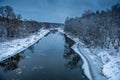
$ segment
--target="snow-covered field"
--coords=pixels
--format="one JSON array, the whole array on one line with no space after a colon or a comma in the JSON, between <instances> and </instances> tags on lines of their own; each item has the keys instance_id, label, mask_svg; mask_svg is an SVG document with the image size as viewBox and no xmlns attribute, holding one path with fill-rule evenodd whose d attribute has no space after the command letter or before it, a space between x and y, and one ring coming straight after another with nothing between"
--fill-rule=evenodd
<instances>
[{"instance_id":1,"label":"snow-covered field","mask_svg":"<svg viewBox=\"0 0 120 80\"><path fill-rule=\"evenodd\" d=\"M75 41L76 43L72 48L80 55L84 62L83 67L85 73L87 77L91 80L120 80L120 50L119 48L119 52L115 52L117 51L113 49L109 49L93 48L95 49L88 48L82 43L80 42L78 38L74 38L74 37L68 35L68 37ZM88 60L84 60L85 57ZM88 70L88 67L90 69ZM89 71L90 71L91 72L87 72Z\"/></svg>"},{"instance_id":2,"label":"snow-covered field","mask_svg":"<svg viewBox=\"0 0 120 80\"><path fill-rule=\"evenodd\" d=\"M26 38L13 40L8 42L4 42L0 43L0 61L2 61L8 58L9 57L14 55L26 49L30 46L37 42L37 41L43 37L45 36L43 35L46 35L49 31L50 30L42 29L40 30L36 33L33 34Z\"/></svg>"}]
</instances>

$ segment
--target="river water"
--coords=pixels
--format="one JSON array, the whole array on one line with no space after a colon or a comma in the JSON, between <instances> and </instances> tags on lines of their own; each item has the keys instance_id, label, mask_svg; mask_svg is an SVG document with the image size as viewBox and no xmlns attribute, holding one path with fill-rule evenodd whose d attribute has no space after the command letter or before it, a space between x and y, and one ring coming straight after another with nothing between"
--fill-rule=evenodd
<instances>
[{"instance_id":1,"label":"river water","mask_svg":"<svg viewBox=\"0 0 120 80\"><path fill-rule=\"evenodd\" d=\"M71 47L74 43L74 42L63 34L59 32L55 31L51 31L50 33L45 36L45 37L40 40L35 44L22 52L17 54L17 55L11 57L1 62L0 63L0 80L88 80L88 79L85 75L83 71L82 66L83 62L79 55L72 50Z\"/></svg>"}]
</instances>

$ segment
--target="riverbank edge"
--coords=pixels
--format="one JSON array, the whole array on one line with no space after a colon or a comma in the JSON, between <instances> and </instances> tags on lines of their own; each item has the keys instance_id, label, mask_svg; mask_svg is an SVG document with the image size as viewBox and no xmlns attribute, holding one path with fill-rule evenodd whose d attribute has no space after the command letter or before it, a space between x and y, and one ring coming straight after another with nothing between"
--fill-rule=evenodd
<instances>
[{"instance_id":1,"label":"riverbank edge","mask_svg":"<svg viewBox=\"0 0 120 80\"><path fill-rule=\"evenodd\" d=\"M97 67L94 63L94 61L90 58L90 54L85 52L84 50L84 46L78 47L82 44L81 43L79 40L79 39L71 37L73 36L68 35L66 36L68 37L74 41L75 41L75 43L72 47L73 50L80 55L84 63L82 68L83 68L86 75L90 80L107 80L106 77L100 74L100 67ZM81 49L82 49L82 50L81 51ZM92 62L93 62L93 63L92 64Z\"/></svg>"},{"instance_id":2,"label":"riverbank edge","mask_svg":"<svg viewBox=\"0 0 120 80\"><path fill-rule=\"evenodd\" d=\"M33 34L26 38L13 40L9 42L4 42L0 43L0 62L10 57L23 51L34 44L39 40L43 38L44 36L50 32L50 30L48 29L40 29L38 32Z\"/></svg>"},{"instance_id":3,"label":"riverbank edge","mask_svg":"<svg viewBox=\"0 0 120 80\"><path fill-rule=\"evenodd\" d=\"M81 54L77 46L77 43L74 38L73 39L70 35L66 34L67 36L68 37L74 41L75 41L75 43L71 48L78 54L79 54L83 61L83 63L82 67L86 76L87 76L89 80L93 80L92 73L91 74L91 69L89 68L91 68L87 59L84 55L85 54Z\"/></svg>"},{"instance_id":4,"label":"riverbank edge","mask_svg":"<svg viewBox=\"0 0 120 80\"><path fill-rule=\"evenodd\" d=\"M83 66L84 72L85 72L87 77L91 80L106 80L106 79L103 75L102 77L101 79L100 73L99 70L100 72L100 68L96 68L94 67L98 67L94 64L94 60L92 60L90 54L86 54L86 51L83 50L81 54L81 51L79 50L84 49L85 49L85 47L81 47L80 49L79 45L81 45L81 44L78 38L75 38L70 35L69 35L62 30L63 29L57 28L55 28L53 29L50 30L59 29L58 30L58 31L64 33L66 35L68 35L66 36L72 39L72 40L76 42L76 44L74 44L72 48L76 51L74 52L76 52L80 55L82 55L85 60L87 59L88 62L83 64ZM42 38L51 31L49 30L51 29L48 29L44 31L45 30L42 30L46 33L43 35L44 34L42 34L43 36L43 37L40 38L33 43L27 47L24 48L23 46L24 49L22 50L23 49L17 51L19 52L15 53L14 51L15 54L10 54L12 55L8 54L10 55L6 54L9 56L5 57L6 59L10 57L11 56L12 56L20 52L21 52L26 49L30 46L32 45ZM39 33L38 31L38 35L34 34L37 35L34 37L38 37L38 36L40 32L41 34L42 32L41 30ZM88 67L87 69L85 64L87 64L89 68ZM33 36L32 34L31 36ZM93 63L91 63L92 61ZM91 73L93 74L90 74Z\"/></svg>"},{"instance_id":5,"label":"riverbank edge","mask_svg":"<svg viewBox=\"0 0 120 80\"><path fill-rule=\"evenodd\" d=\"M82 49L86 47L84 46L80 46L84 44L80 42L79 39L72 36L66 33L61 29L58 29L58 31L64 34L69 38L75 42L75 44L71 47L74 51L80 55L83 61L83 66L82 67L86 76L87 76L89 80L107 80L106 77L100 74L100 67L102 66L98 67L95 65L93 60L91 59L90 54L86 54L86 52L81 50ZM94 63L91 63L92 62Z\"/></svg>"},{"instance_id":6,"label":"riverbank edge","mask_svg":"<svg viewBox=\"0 0 120 80\"><path fill-rule=\"evenodd\" d=\"M89 80L93 80L93 78L90 70L90 66L88 62L87 57L86 59L83 53L82 55L76 46L78 45L76 45L77 43L78 38L77 40L63 31L62 29L58 29L58 31L64 34L69 38L75 42L75 44L71 47L76 53L80 55L83 61L83 66L82 67L86 76L87 76Z\"/></svg>"},{"instance_id":7,"label":"riverbank edge","mask_svg":"<svg viewBox=\"0 0 120 80\"><path fill-rule=\"evenodd\" d=\"M86 59L89 65L89 70L91 74L92 79L89 80L119 80L120 78L120 74L119 69L120 71L120 64L119 66L120 61L119 54L120 50L119 52L114 51L114 49L109 51L109 49L104 49L94 48L96 49L92 51L92 50L88 48L82 43L81 42L78 38L74 38L74 37L69 35L70 37L68 38L70 38L76 42L73 46L72 48L80 55L85 57L83 58L87 58ZM85 71L87 71L86 69Z\"/></svg>"}]
</instances>

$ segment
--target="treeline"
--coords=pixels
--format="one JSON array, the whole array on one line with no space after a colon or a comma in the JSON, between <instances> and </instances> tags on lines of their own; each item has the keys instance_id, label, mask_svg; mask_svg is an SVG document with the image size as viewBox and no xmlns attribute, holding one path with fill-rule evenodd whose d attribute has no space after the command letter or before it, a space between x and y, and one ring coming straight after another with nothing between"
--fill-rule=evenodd
<instances>
[{"instance_id":1,"label":"treeline","mask_svg":"<svg viewBox=\"0 0 120 80\"><path fill-rule=\"evenodd\" d=\"M35 32L39 30L41 27L39 23L35 21L31 20L29 20L23 21L21 15L19 14L15 14L12 8L13 7L7 6L2 6L4 7L0 7L0 37L1 39L0 40L5 39L21 38L23 38L29 36L30 34Z\"/></svg>"},{"instance_id":2,"label":"treeline","mask_svg":"<svg viewBox=\"0 0 120 80\"><path fill-rule=\"evenodd\" d=\"M55 27L59 27L63 24L49 23L45 23L39 22L32 20L22 20L22 16L19 14L15 14L15 13L12 8L13 7L7 6L2 6L4 7L0 7L0 41L3 41L5 39L10 39L19 38L23 38L28 36L33 33L37 32L40 28L50 28Z\"/></svg>"},{"instance_id":3,"label":"treeline","mask_svg":"<svg viewBox=\"0 0 120 80\"><path fill-rule=\"evenodd\" d=\"M71 18L67 18L65 22L65 31L69 34L71 34L75 36L79 37L79 39L89 47L100 47L104 48L104 47L108 48L113 47L116 49L118 49L120 45L120 4L118 3L114 5L111 8L111 9L99 11L94 12L90 10L84 12L81 17Z\"/></svg>"}]
</instances>

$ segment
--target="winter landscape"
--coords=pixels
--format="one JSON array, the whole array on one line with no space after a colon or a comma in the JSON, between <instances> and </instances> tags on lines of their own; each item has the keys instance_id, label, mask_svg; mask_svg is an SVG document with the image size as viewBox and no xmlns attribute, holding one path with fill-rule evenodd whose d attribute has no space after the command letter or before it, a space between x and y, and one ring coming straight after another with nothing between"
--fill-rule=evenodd
<instances>
[{"instance_id":1,"label":"winter landscape","mask_svg":"<svg viewBox=\"0 0 120 80\"><path fill-rule=\"evenodd\" d=\"M0 80L120 80L120 0L108 0L104 1L100 0L97 0L93 2L88 0L31 0L0 0Z\"/></svg>"}]
</instances>

